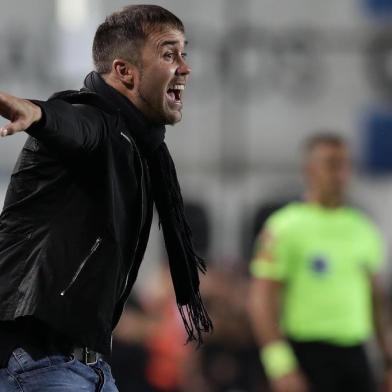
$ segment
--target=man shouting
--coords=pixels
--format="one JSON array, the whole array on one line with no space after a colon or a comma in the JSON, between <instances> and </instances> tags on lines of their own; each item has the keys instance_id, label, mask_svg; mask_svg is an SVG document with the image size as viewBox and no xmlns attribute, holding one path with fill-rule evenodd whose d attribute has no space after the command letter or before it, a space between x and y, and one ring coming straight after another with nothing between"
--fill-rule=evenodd
<instances>
[{"instance_id":1,"label":"man shouting","mask_svg":"<svg viewBox=\"0 0 392 392\"><path fill-rule=\"evenodd\" d=\"M193 250L190 230L185 218L183 204L174 164L164 141L166 124L175 124L181 120L182 96L191 70L186 62L184 26L176 16L160 6L138 5L127 7L111 15L98 27L93 44L93 58L96 70L87 75L82 90L56 93L47 102L26 100L0 93L0 114L10 121L0 131L1 137L24 131L29 135L11 177L0 222L0 391L25 391L117 391L109 367L101 357L110 353L112 331L120 318L124 304L136 279L149 236L154 202L162 226L177 302L189 339L201 342L203 333L212 330L211 322L200 298L198 269L205 271L205 266Z\"/></svg>"}]
</instances>

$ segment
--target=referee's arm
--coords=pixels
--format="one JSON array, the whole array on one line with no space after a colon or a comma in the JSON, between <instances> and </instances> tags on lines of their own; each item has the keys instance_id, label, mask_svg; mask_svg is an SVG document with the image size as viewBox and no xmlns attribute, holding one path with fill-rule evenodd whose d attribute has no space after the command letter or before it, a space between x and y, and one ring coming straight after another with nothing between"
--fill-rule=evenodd
<instances>
[{"instance_id":1,"label":"referee's arm","mask_svg":"<svg viewBox=\"0 0 392 392\"><path fill-rule=\"evenodd\" d=\"M277 262L273 259L274 255L269 250L269 245L263 241L268 242L269 237L268 233L263 233L254 259L251 264L251 270L252 276L250 284L248 307L251 325L257 342L260 348L260 357L264 367L266 374L270 381L273 392L307 392L309 389L306 380L297 366L294 355L279 326L279 321L281 317L280 300L282 289L284 283L280 280L274 278L270 263Z\"/></svg>"},{"instance_id":2,"label":"referee's arm","mask_svg":"<svg viewBox=\"0 0 392 392\"><path fill-rule=\"evenodd\" d=\"M388 299L380 279L379 275L372 274L370 278L372 290L373 319L377 340L383 357L385 369L385 392L392 392L392 332L391 305Z\"/></svg>"},{"instance_id":3,"label":"referee's arm","mask_svg":"<svg viewBox=\"0 0 392 392\"><path fill-rule=\"evenodd\" d=\"M260 347L264 346L276 341L284 339L279 327L280 311L280 306L279 306L282 283L270 279L253 277L251 280L249 298L249 312L254 333L254 335Z\"/></svg>"}]
</instances>

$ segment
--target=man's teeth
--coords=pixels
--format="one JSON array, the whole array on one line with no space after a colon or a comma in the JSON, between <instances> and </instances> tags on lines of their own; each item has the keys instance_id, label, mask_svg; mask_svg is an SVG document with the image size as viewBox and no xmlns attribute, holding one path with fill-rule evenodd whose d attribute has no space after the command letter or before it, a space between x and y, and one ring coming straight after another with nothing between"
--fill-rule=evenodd
<instances>
[{"instance_id":1,"label":"man's teeth","mask_svg":"<svg viewBox=\"0 0 392 392\"><path fill-rule=\"evenodd\" d=\"M168 90L167 93L170 97L176 101L181 101L182 90L186 89L185 88L185 85L181 84L173 84L175 85L171 85Z\"/></svg>"},{"instance_id":2,"label":"man's teeth","mask_svg":"<svg viewBox=\"0 0 392 392\"><path fill-rule=\"evenodd\" d=\"M178 85L173 85L175 86L171 87L171 89L176 90L183 90L185 89L185 85L180 84L176 84Z\"/></svg>"}]
</instances>

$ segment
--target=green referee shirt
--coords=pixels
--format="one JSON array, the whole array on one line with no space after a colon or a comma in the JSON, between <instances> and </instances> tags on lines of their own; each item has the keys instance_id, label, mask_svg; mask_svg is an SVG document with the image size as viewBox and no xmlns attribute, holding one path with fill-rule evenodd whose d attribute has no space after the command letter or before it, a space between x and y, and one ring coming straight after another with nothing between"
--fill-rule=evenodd
<instances>
[{"instance_id":1,"label":"green referee shirt","mask_svg":"<svg viewBox=\"0 0 392 392\"><path fill-rule=\"evenodd\" d=\"M254 259L251 263L251 272L254 277L271 279L283 282L282 294L281 327L286 336L301 341L319 340L340 345L351 345L361 343L371 335L373 330L370 275L378 270L383 259L383 245L380 235L375 227L364 214L352 208L344 207L329 209L312 203L295 202L279 210L269 218L258 242Z\"/></svg>"}]
</instances>

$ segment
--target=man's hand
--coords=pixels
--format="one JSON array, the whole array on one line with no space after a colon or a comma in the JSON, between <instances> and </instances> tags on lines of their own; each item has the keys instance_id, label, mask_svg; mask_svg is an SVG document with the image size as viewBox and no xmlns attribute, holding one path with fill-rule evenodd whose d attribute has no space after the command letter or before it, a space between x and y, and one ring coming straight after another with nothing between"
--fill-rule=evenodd
<instances>
[{"instance_id":1,"label":"man's hand","mask_svg":"<svg viewBox=\"0 0 392 392\"><path fill-rule=\"evenodd\" d=\"M34 123L40 120L42 116L42 112L40 107L27 100L16 97L0 92L0 115L11 121L0 128L0 136L2 137L26 130L28 128Z\"/></svg>"},{"instance_id":2,"label":"man's hand","mask_svg":"<svg viewBox=\"0 0 392 392\"><path fill-rule=\"evenodd\" d=\"M271 381L272 391L275 392L310 392L309 386L305 378L301 372L295 371L277 379Z\"/></svg>"}]
</instances>

